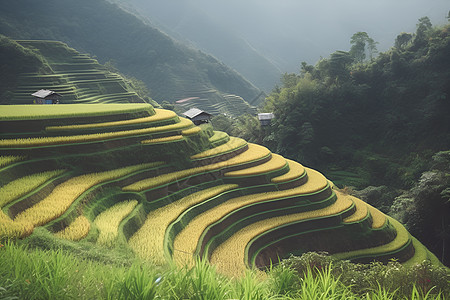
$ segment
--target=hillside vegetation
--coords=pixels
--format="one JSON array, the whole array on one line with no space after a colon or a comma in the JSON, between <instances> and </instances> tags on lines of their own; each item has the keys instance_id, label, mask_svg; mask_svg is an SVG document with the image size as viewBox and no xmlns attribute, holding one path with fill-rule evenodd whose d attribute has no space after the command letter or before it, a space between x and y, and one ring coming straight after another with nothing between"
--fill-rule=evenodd
<instances>
[{"instance_id":1,"label":"hillside vegetation","mask_svg":"<svg viewBox=\"0 0 450 300\"><path fill-rule=\"evenodd\" d=\"M161 103L164 99L170 102L179 99L196 96L206 90L215 90L221 93L234 94L249 100L253 99L260 91L238 74L213 57L194 49L189 48L180 44L158 30L144 23L136 17L123 11L115 5L103 0L84 0L75 2L67 0L36 1L32 0L19 0L6 4L0 12L0 33L14 39L37 39L62 41L79 50L96 56L101 63L105 63L109 61L127 75L132 75L145 83L150 90L152 98ZM47 21L42 22L43 15Z\"/></svg>"},{"instance_id":2,"label":"hillside vegetation","mask_svg":"<svg viewBox=\"0 0 450 300\"><path fill-rule=\"evenodd\" d=\"M49 41L35 41L29 40L15 41L0 35L0 46L2 53L6 54L5 65L11 72L3 73L5 78L1 85L0 104L29 104L33 102L34 98L31 94L41 89L48 89L63 95L62 103L106 103L153 102L148 96L136 89L133 80L127 79L116 73L112 73L94 59L85 54L81 54L74 49L61 42Z\"/></svg>"},{"instance_id":3,"label":"hillside vegetation","mask_svg":"<svg viewBox=\"0 0 450 300\"><path fill-rule=\"evenodd\" d=\"M304 161L330 174L331 178L342 179L336 171L346 170L357 174L363 181L349 183L359 187L382 184L402 188L411 186L424 170L433 153L450 149L450 119L448 115L450 108L450 61L447 54L450 50L450 25L434 29L427 17L420 19L416 34L401 33L396 40L394 48L371 59L367 50L369 46L362 33L354 35L352 50L348 52L338 51L323 59L314 66L303 63L301 74L285 74L282 79L283 85L275 89L267 99L263 111L274 112L276 118L272 126L259 135L261 140L273 150L294 159Z\"/></svg>"},{"instance_id":4,"label":"hillside vegetation","mask_svg":"<svg viewBox=\"0 0 450 300\"><path fill-rule=\"evenodd\" d=\"M212 130L210 126L195 127L191 121L177 116L171 111L156 109L145 103L132 104L10 105L0 107L0 124L5 131L0 136L1 174L2 194L8 197L1 201L0 238L24 238L33 234L34 229L41 227L55 236L76 241L81 240L107 247L121 246L131 249L141 258L162 265L170 261L183 265L192 265L197 256L206 258L222 273L235 276L243 275L247 267L255 266L262 269L281 258L310 251L327 251L339 259L349 259L356 262L369 262L375 259L385 263L394 258L407 266L429 259L432 264L440 265L436 257L408 233L400 223L360 200L338 189L320 173L291 160L287 160L262 146Z\"/></svg>"}]
</instances>

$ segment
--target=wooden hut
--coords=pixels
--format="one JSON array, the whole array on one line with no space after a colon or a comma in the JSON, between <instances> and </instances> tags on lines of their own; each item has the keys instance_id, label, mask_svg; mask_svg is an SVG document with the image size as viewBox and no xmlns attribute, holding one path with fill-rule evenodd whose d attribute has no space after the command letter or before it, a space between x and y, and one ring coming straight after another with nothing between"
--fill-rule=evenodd
<instances>
[{"instance_id":1,"label":"wooden hut","mask_svg":"<svg viewBox=\"0 0 450 300\"><path fill-rule=\"evenodd\" d=\"M274 118L274 114L272 113L258 113L258 117L261 126L266 126L270 124L272 119Z\"/></svg>"},{"instance_id":2,"label":"wooden hut","mask_svg":"<svg viewBox=\"0 0 450 300\"><path fill-rule=\"evenodd\" d=\"M62 95L53 91L49 90L42 89L32 94L31 95L35 97L33 103L38 104L59 104L60 100L62 97Z\"/></svg>"},{"instance_id":3,"label":"wooden hut","mask_svg":"<svg viewBox=\"0 0 450 300\"><path fill-rule=\"evenodd\" d=\"M189 119L196 125L198 125L204 123L209 123L212 116L212 115L208 113L197 108L192 108L182 114L187 117Z\"/></svg>"}]
</instances>

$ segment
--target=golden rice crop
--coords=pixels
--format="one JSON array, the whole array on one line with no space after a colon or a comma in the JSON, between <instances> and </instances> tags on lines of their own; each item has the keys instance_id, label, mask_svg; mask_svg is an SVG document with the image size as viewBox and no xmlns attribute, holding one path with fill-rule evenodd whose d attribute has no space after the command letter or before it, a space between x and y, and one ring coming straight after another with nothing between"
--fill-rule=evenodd
<instances>
[{"instance_id":1,"label":"golden rice crop","mask_svg":"<svg viewBox=\"0 0 450 300\"><path fill-rule=\"evenodd\" d=\"M82 216L77 217L72 223L61 231L55 233L55 236L65 239L75 241L77 241L83 238L89 233L90 227L90 223L88 219L84 216L80 215Z\"/></svg>"},{"instance_id":2,"label":"golden rice crop","mask_svg":"<svg viewBox=\"0 0 450 300\"><path fill-rule=\"evenodd\" d=\"M164 250L164 238L167 227L184 211L188 208L194 205L202 202L224 192L238 187L238 185L230 184L225 185L221 185L191 194L177 201L160 208L149 213L144 224L129 240L130 247L141 257L147 259L151 259L157 263L162 265L165 261Z\"/></svg>"},{"instance_id":3,"label":"golden rice crop","mask_svg":"<svg viewBox=\"0 0 450 300\"><path fill-rule=\"evenodd\" d=\"M50 105L0 105L0 121L16 120L39 119L71 118L74 117L98 116L128 113L133 113L143 111L148 111L152 116L153 112L153 108L150 104L144 103L128 103L126 104L72 104Z\"/></svg>"},{"instance_id":4,"label":"golden rice crop","mask_svg":"<svg viewBox=\"0 0 450 300\"><path fill-rule=\"evenodd\" d=\"M222 139L226 139L228 136L228 134L224 132L220 131L214 131L213 137L212 135L209 139L209 141L212 143L214 143Z\"/></svg>"},{"instance_id":5,"label":"golden rice crop","mask_svg":"<svg viewBox=\"0 0 450 300\"><path fill-rule=\"evenodd\" d=\"M244 206L258 202L277 199L296 195L307 194L321 190L327 186L327 181L325 177L318 172L311 169L307 169L309 176L308 182L301 186L286 190L262 193L247 195L234 198L214 207L192 219L189 223L176 237L174 241L174 248L181 250L179 254L174 252L174 259L184 258L184 256L181 251L192 253L195 251L199 239L206 227L222 218L226 215ZM342 206L341 210L345 209L346 206ZM342 201L341 201L334 205L339 205Z\"/></svg>"},{"instance_id":6,"label":"golden rice crop","mask_svg":"<svg viewBox=\"0 0 450 300\"><path fill-rule=\"evenodd\" d=\"M232 151L238 149L247 145L246 141L242 139L234 137L230 137L230 140L226 143L219 146L191 156L191 159L199 159L214 156Z\"/></svg>"},{"instance_id":7,"label":"golden rice crop","mask_svg":"<svg viewBox=\"0 0 450 300\"><path fill-rule=\"evenodd\" d=\"M273 171L278 170L286 166L287 163L285 159L280 155L276 154L272 154L272 156L270 160L262 164L252 167L230 172L224 174L224 176L228 177L232 177L249 176L256 175L264 173L268 173Z\"/></svg>"},{"instance_id":8,"label":"golden rice crop","mask_svg":"<svg viewBox=\"0 0 450 300\"><path fill-rule=\"evenodd\" d=\"M103 172L86 174L72 178L56 186L48 196L33 206L20 213L16 216L15 221L19 222L27 220L34 225L32 226L40 226L62 215L80 195L93 186L106 181L117 179L126 175L142 169L153 167L161 163L149 163L145 164L135 165Z\"/></svg>"},{"instance_id":9,"label":"golden rice crop","mask_svg":"<svg viewBox=\"0 0 450 300\"><path fill-rule=\"evenodd\" d=\"M289 165L289 171L286 173L280 176L276 177L271 180L274 183L280 183L290 181L300 177L304 174L305 170L305 168L299 163L292 160L286 159Z\"/></svg>"},{"instance_id":10,"label":"golden rice crop","mask_svg":"<svg viewBox=\"0 0 450 300\"><path fill-rule=\"evenodd\" d=\"M351 200L355 203L356 209L355 213L354 213L350 216L344 219L343 220L344 223L350 223L360 221L364 219L368 214L369 213L367 204L363 201L355 197L350 196Z\"/></svg>"},{"instance_id":11,"label":"golden rice crop","mask_svg":"<svg viewBox=\"0 0 450 300\"><path fill-rule=\"evenodd\" d=\"M368 255L368 256L373 255L380 255L397 250L406 244L410 238L410 235L403 225L396 220L388 216L385 216L388 220L395 228L397 232L395 239L390 242L386 244L375 247L346 252L335 254L332 255L338 259L349 259L353 257Z\"/></svg>"},{"instance_id":12,"label":"golden rice crop","mask_svg":"<svg viewBox=\"0 0 450 300\"><path fill-rule=\"evenodd\" d=\"M155 109L155 114L147 117L125 120L108 122L85 124L76 125L56 126L50 126L46 127L46 131L62 131L73 130L92 129L97 128L116 127L137 124L149 123L153 122L157 122L174 118L178 117L175 112L169 110L159 109Z\"/></svg>"},{"instance_id":13,"label":"golden rice crop","mask_svg":"<svg viewBox=\"0 0 450 300\"><path fill-rule=\"evenodd\" d=\"M201 128L197 126L195 127L193 127L189 129L184 130L181 132L183 136L187 136L197 134L201 131Z\"/></svg>"},{"instance_id":14,"label":"golden rice crop","mask_svg":"<svg viewBox=\"0 0 450 300\"><path fill-rule=\"evenodd\" d=\"M152 139L144 140L141 141L141 144L154 144L171 142L181 140L183 139L183 136L179 135L173 135L175 136L171 136L165 137Z\"/></svg>"},{"instance_id":15,"label":"golden rice crop","mask_svg":"<svg viewBox=\"0 0 450 300\"><path fill-rule=\"evenodd\" d=\"M10 164L14 162L20 161L26 158L23 156L0 156L0 168L1 168Z\"/></svg>"},{"instance_id":16,"label":"golden rice crop","mask_svg":"<svg viewBox=\"0 0 450 300\"><path fill-rule=\"evenodd\" d=\"M372 228L376 229L379 228L383 227L386 224L387 220L386 215L384 214L374 207L370 205L367 205L370 213L372 217Z\"/></svg>"},{"instance_id":17,"label":"golden rice crop","mask_svg":"<svg viewBox=\"0 0 450 300\"><path fill-rule=\"evenodd\" d=\"M79 135L67 136L45 137L31 138L7 139L0 140L0 147L10 148L17 147L32 147L53 145L99 141L131 136L137 136L147 134L162 132L179 130L193 126L193 123L189 120L181 117L179 123L156 127L153 127L141 129L129 130L113 132Z\"/></svg>"},{"instance_id":18,"label":"golden rice crop","mask_svg":"<svg viewBox=\"0 0 450 300\"><path fill-rule=\"evenodd\" d=\"M37 188L44 183L49 180L63 173L66 170L53 170L45 172L32 174L15 180L1 187L0 188L0 208L9 203L27 194Z\"/></svg>"},{"instance_id":19,"label":"golden rice crop","mask_svg":"<svg viewBox=\"0 0 450 300\"><path fill-rule=\"evenodd\" d=\"M101 245L111 246L114 241L118 235L118 228L122 220L131 213L138 203L138 200L129 200L118 203L111 207L101 213L95 218L94 223L99 230L99 236L96 242Z\"/></svg>"},{"instance_id":20,"label":"golden rice crop","mask_svg":"<svg viewBox=\"0 0 450 300\"><path fill-rule=\"evenodd\" d=\"M204 166L173 172L154 177L141 180L131 184L122 188L125 191L141 191L159 186L189 177L190 176L224 168L245 163L248 162L262 159L268 155L270 155L270 151L265 147L254 144L249 144L249 149L246 151L228 160Z\"/></svg>"},{"instance_id":21,"label":"golden rice crop","mask_svg":"<svg viewBox=\"0 0 450 300\"><path fill-rule=\"evenodd\" d=\"M15 222L8 217L1 209L0 212L0 239L7 238L22 238L27 236L31 234L33 230L33 225L25 220L21 222Z\"/></svg>"},{"instance_id":22,"label":"golden rice crop","mask_svg":"<svg viewBox=\"0 0 450 300\"><path fill-rule=\"evenodd\" d=\"M252 224L241 229L220 245L213 251L210 261L216 266L218 271L225 274L236 276L238 276L244 272L246 268L245 260L245 249L248 243L255 237L267 231L279 226L290 223L302 220L312 219L320 217L331 216L351 207L353 203L349 196L341 194L337 194L337 199L335 203L325 208L282 216L266 219Z\"/></svg>"}]
</instances>

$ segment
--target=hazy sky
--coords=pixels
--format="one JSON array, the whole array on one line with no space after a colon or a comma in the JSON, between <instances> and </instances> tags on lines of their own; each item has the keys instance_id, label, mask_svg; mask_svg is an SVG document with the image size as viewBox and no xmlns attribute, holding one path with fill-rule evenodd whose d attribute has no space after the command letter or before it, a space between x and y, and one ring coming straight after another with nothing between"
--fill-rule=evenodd
<instances>
[{"instance_id":1,"label":"hazy sky","mask_svg":"<svg viewBox=\"0 0 450 300\"><path fill-rule=\"evenodd\" d=\"M352 34L358 31L366 31L374 40L379 42L378 48L382 51L386 50L393 45L396 36L401 32L415 32L417 20L421 17L428 16L434 25L446 23L450 4L450 0L302 0L226 0L221 1L201 0L180 0L190 1L223 25L237 32L257 49L279 58L288 60L297 56L299 60L294 69L297 69L301 61L316 62L321 56L325 57L336 50L348 50L350 46L349 41Z\"/></svg>"}]
</instances>

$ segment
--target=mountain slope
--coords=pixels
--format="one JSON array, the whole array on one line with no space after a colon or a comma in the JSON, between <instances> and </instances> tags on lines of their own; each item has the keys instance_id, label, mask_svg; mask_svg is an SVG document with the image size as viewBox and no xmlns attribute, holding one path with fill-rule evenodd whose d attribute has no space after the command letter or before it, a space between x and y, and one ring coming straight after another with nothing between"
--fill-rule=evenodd
<instances>
[{"instance_id":1,"label":"mountain slope","mask_svg":"<svg viewBox=\"0 0 450 300\"><path fill-rule=\"evenodd\" d=\"M81 54L74 49L61 42L51 41L41 41L29 40L13 41L0 35L0 46L1 52L7 54L7 72L3 74L4 79L0 85L0 104L30 104L34 99L31 94L42 89L52 90L62 95L61 103L118 103L141 102L155 102L143 94L144 99L137 94L132 83L118 74L109 71L95 60L85 54Z\"/></svg>"},{"instance_id":2,"label":"mountain slope","mask_svg":"<svg viewBox=\"0 0 450 300\"><path fill-rule=\"evenodd\" d=\"M172 2L158 1L128 0L117 0L117 2L131 10L147 17L169 34L181 40L187 40L195 44L195 46L215 56L244 76L261 89L268 92L278 83L281 75L282 71L255 49L244 39L236 32L234 32L222 26L199 8L191 3L180 1L174 6ZM234 22L235 16L229 15L230 22Z\"/></svg>"},{"instance_id":3,"label":"mountain slope","mask_svg":"<svg viewBox=\"0 0 450 300\"><path fill-rule=\"evenodd\" d=\"M150 88L152 98L160 102L164 100L174 101L177 95L196 89L215 89L221 92L235 94L241 96L245 99L251 99L259 93L258 89L240 75L212 57L201 52L181 45L158 30L145 24L134 16L105 1L99 0L90 1L84 0L75 2L67 0L59 1L55 0L45 1L20 0L5 4L0 12L0 33L15 39L33 39L60 40L81 51L90 53L96 56L101 63L112 61L124 74L130 74L144 82Z\"/></svg>"}]
</instances>

